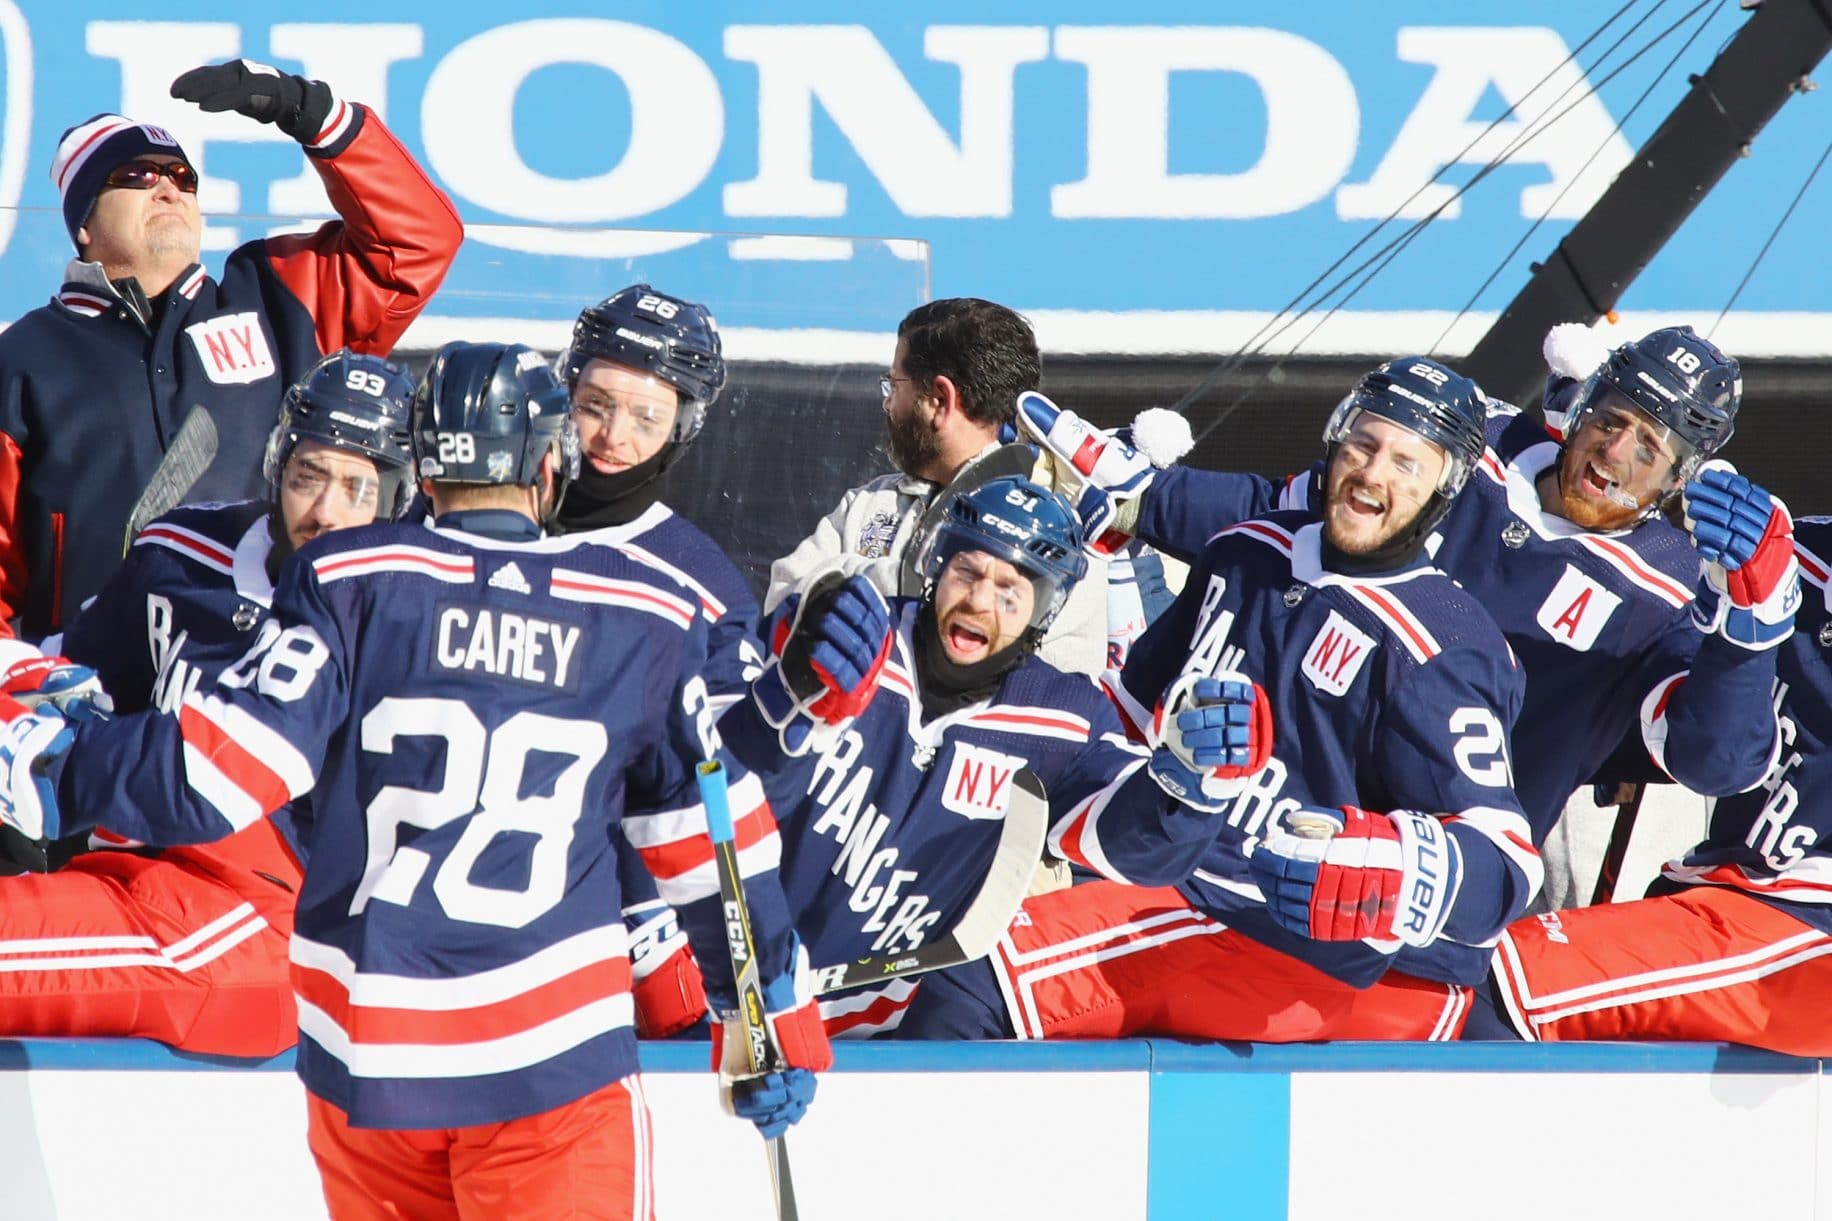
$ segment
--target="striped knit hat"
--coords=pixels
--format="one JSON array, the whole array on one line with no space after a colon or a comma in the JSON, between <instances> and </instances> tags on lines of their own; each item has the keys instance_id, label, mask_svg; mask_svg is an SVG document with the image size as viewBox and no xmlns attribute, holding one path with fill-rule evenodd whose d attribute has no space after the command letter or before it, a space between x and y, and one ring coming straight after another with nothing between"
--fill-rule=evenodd
<instances>
[{"instance_id":1,"label":"striped knit hat","mask_svg":"<svg viewBox=\"0 0 1832 1221\"><path fill-rule=\"evenodd\" d=\"M128 161L151 154L173 155L189 162L189 158L173 136L163 128L139 123L118 114L102 113L66 130L60 139L51 167L51 176L61 196L64 219L71 241L81 249L76 235L89 216L110 172Z\"/></svg>"}]
</instances>

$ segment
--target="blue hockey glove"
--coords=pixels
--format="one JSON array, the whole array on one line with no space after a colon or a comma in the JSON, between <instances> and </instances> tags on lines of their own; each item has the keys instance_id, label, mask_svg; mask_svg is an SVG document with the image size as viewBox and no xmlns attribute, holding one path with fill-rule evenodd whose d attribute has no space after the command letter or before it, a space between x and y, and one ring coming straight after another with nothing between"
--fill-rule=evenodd
<instances>
[{"instance_id":1,"label":"blue hockey glove","mask_svg":"<svg viewBox=\"0 0 1832 1221\"><path fill-rule=\"evenodd\" d=\"M1182 675L1159 702L1152 725L1154 752L1146 768L1156 783L1170 795L1194 809L1213 812L1225 810L1265 764L1271 753L1273 737L1270 704L1263 690L1243 674L1226 672L1214 677L1190 673Z\"/></svg>"},{"instance_id":2,"label":"blue hockey glove","mask_svg":"<svg viewBox=\"0 0 1832 1221\"><path fill-rule=\"evenodd\" d=\"M31 841L57 839L61 829L55 787L46 773L52 764L72 747L75 732L53 705L30 708L9 696L0 695L0 820Z\"/></svg>"},{"instance_id":3,"label":"blue hockey glove","mask_svg":"<svg viewBox=\"0 0 1832 1221\"><path fill-rule=\"evenodd\" d=\"M719 1073L723 1103L730 1112L755 1124L766 1139L774 1139L804 1115L815 1094L818 1073L832 1067L832 1051L812 988L812 977L798 943L795 952L796 970L763 983L765 1020L778 1056L775 1062L755 1068L735 996L716 993L710 998L714 1015L712 1043L713 1066Z\"/></svg>"},{"instance_id":4,"label":"blue hockey glove","mask_svg":"<svg viewBox=\"0 0 1832 1221\"><path fill-rule=\"evenodd\" d=\"M1793 523L1786 506L1723 462L1706 463L1682 492L1686 528L1703 561L1691 614L1701 632L1718 634L1731 643L1753 650L1772 648L1791 636L1801 596L1798 565L1793 544Z\"/></svg>"},{"instance_id":5,"label":"blue hockey glove","mask_svg":"<svg viewBox=\"0 0 1832 1221\"><path fill-rule=\"evenodd\" d=\"M48 703L70 720L77 723L105 719L113 712L113 700L102 688L98 675L92 668L71 662L66 658L32 655L15 661L0 674L0 695L8 696L29 708Z\"/></svg>"},{"instance_id":6,"label":"blue hockey glove","mask_svg":"<svg viewBox=\"0 0 1832 1221\"><path fill-rule=\"evenodd\" d=\"M1073 412L1062 410L1040 393L1028 390L1017 397L1017 419L1024 436L1040 445L1050 466L1049 487L1069 497L1083 526L1086 550L1099 557L1114 554L1131 541L1141 498L1158 471L1145 456L1117 436L1097 430Z\"/></svg>"},{"instance_id":7,"label":"blue hockey glove","mask_svg":"<svg viewBox=\"0 0 1832 1221\"><path fill-rule=\"evenodd\" d=\"M1385 815L1346 805L1339 811L1301 808L1274 821L1248 857L1250 876L1262 891L1271 918L1290 931L1318 941L1393 940L1412 946L1426 946L1441 933L1461 881L1461 849L1438 818L1404 809Z\"/></svg>"},{"instance_id":8,"label":"blue hockey glove","mask_svg":"<svg viewBox=\"0 0 1832 1221\"><path fill-rule=\"evenodd\" d=\"M778 730L780 746L791 755L802 754L831 730L864 712L876 692L878 678L889 655L892 637L888 607L876 588L863 575L844 578L836 572L821 577L793 608L792 618L785 608L772 635L772 657L751 689L765 720Z\"/></svg>"}]
</instances>

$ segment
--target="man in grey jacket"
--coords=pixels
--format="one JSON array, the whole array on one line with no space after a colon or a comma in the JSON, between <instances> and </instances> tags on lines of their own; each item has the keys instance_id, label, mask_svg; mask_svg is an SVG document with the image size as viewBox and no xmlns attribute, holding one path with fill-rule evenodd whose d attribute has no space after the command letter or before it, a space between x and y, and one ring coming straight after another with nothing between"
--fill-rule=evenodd
<instances>
[{"instance_id":1,"label":"man in grey jacket","mask_svg":"<svg viewBox=\"0 0 1832 1221\"><path fill-rule=\"evenodd\" d=\"M881 380L889 453L898 470L847 491L840 502L792 552L773 563L765 613L817 575L835 569L849 576L862 572L885 596L920 596L919 579L904 561L913 552L923 514L943 488L984 475L1012 474L998 441L1001 427L1015 422L1015 398L1041 381L1041 360L1030 324L1009 308L977 298L949 298L920 305L901 321L891 370ZM1062 670L1097 675L1107 666L1106 562L1095 559L1040 647L1039 656Z\"/></svg>"}]
</instances>

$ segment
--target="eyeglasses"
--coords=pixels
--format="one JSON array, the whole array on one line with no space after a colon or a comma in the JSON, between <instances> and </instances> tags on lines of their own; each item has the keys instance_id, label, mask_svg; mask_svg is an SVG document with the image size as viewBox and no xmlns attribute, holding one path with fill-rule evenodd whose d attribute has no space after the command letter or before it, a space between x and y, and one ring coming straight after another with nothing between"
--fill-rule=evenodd
<instances>
[{"instance_id":1,"label":"eyeglasses","mask_svg":"<svg viewBox=\"0 0 1832 1221\"><path fill-rule=\"evenodd\" d=\"M113 170L104 179L104 186L137 190L152 190L162 176L170 179L176 189L183 193L197 193L199 182L195 169L185 161L159 162L143 159L127 161Z\"/></svg>"},{"instance_id":2,"label":"eyeglasses","mask_svg":"<svg viewBox=\"0 0 1832 1221\"><path fill-rule=\"evenodd\" d=\"M879 377L879 384L883 401L887 402L893 393L895 383L915 381L910 377L898 377L886 374Z\"/></svg>"},{"instance_id":3,"label":"eyeglasses","mask_svg":"<svg viewBox=\"0 0 1832 1221\"><path fill-rule=\"evenodd\" d=\"M604 399L593 398L574 401L571 410L575 421L580 424L588 424L599 429L609 430L617 418L622 417L636 437L649 441L665 440L671 432L677 413L668 411L668 405L652 401L636 400L619 403Z\"/></svg>"}]
</instances>

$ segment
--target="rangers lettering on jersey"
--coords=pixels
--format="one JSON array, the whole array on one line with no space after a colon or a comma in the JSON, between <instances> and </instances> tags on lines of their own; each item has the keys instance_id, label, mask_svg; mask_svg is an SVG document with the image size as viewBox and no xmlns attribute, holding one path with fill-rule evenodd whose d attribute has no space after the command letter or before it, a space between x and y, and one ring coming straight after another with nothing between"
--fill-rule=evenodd
<instances>
[{"instance_id":1,"label":"rangers lettering on jersey","mask_svg":"<svg viewBox=\"0 0 1832 1221\"><path fill-rule=\"evenodd\" d=\"M1320 691L1339 696L1345 693L1356 677L1376 643L1373 638L1356 628L1338 613L1332 610L1323 628L1317 633L1306 653L1301 670Z\"/></svg>"},{"instance_id":2,"label":"rangers lettering on jersey","mask_svg":"<svg viewBox=\"0 0 1832 1221\"><path fill-rule=\"evenodd\" d=\"M1552 639L1577 651L1588 651L1596 641L1604 626L1622 602L1622 598L1567 563L1564 572L1538 611L1536 620Z\"/></svg>"},{"instance_id":3,"label":"rangers lettering on jersey","mask_svg":"<svg viewBox=\"0 0 1832 1221\"><path fill-rule=\"evenodd\" d=\"M438 609L438 627L434 637L433 658L438 666L451 670L483 672L529 684L574 691L579 684L570 664L582 632L577 626L515 613L446 605Z\"/></svg>"}]
</instances>

